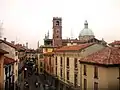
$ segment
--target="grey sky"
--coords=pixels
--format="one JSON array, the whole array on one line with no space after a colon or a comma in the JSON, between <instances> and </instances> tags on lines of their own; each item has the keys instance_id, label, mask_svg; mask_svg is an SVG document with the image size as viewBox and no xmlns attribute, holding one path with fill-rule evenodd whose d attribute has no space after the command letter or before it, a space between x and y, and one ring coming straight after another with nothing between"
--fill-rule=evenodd
<instances>
[{"instance_id":1,"label":"grey sky","mask_svg":"<svg viewBox=\"0 0 120 90\"><path fill-rule=\"evenodd\" d=\"M119 36L120 30L120 0L0 0L0 20L4 21L3 29L4 27L3 33L3 37L7 37L9 41L13 40L17 40L17 42L22 43L28 42L29 43L29 47L34 48L38 47L37 46L37 41L39 40L41 45L42 43L43 45L43 39L45 34L49 29L50 33L50 37L52 37L52 17L56 16L61 17L62 17L63 21L63 38L66 38L71 36L71 29L72 31L75 39L76 38L78 37L79 33L84 27L84 21L88 19L89 27L94 33L96 37L96 38L100 39L104 38L107 42L110 42L114 40L120 40L120 34Z\"/></svg>"}]
</instances>

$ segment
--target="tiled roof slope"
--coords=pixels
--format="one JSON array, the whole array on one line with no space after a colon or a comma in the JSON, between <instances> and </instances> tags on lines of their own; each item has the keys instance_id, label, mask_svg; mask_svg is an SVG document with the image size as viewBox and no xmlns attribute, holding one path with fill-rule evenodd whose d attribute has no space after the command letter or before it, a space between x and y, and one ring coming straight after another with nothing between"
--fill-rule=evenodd
<instances>
[{"instance_id":1,"label":"tiled roof slope","mask_svg":"<svg viewBox=\"0 0 120 90\"><path fill-rule=\"evenodd\" d=\"M25 51L25 48L21 45L23 44L17 44L15 45L18 51L23 50L21 51Z\"/></svg>"},{"instance_id":2,"label":"tiled roof slope","mask_svg":"<svg viewBox=\"0 0 120 90\"><path fill-rule=\"evenodd\" d=\"M111 47L107 47L103 49L88 56L84 58L81 58L80 61L81 62L95 63L98 64L111 65L116 64L120 64L120 49L119 48Z\"/></svg>"},{"instance_id":3,"label":"tiled roof slope","mask_svg":"<svg viewBox=\"0 0 120 90\"><path fill-rule=\"evenodd\" d=\"M33 49L26 49L26 52L29 53L35 53L37 52Z\"/></svg>"},{"instance_id":4,"label":"tiled roof slope","mask_svg":"<svg viewBox=\"0 0 120 90\"><path fill-rule=\"evenodd\" d=\"M16 46L9 42L4 40L0 39L0 42L2 42L16 49L17 49Z\"/></svg>"},{"instance_id":5,"label":"tiled roof slope","mask_svg":"<svg viewBox=\"0 0 120 90\"><path fill-rule=\"evenodd\" d=\"M115 41L109 44L110 45L120 45L120 41Z\"/></svg>"},{"instance_id":6,"label":"tiled roof slope","mask_svg":"<svg viewBox=\"0 0 120 90\"><path fill-rule=\"evenodd\" d=\"M77 51L85 48L90 46L94 44L95 43L85 43L87 44L82 44L69 46L64 46L60 48L55 50L55 52L59 52L68 51Z\"/></svg>"}]
</instances>

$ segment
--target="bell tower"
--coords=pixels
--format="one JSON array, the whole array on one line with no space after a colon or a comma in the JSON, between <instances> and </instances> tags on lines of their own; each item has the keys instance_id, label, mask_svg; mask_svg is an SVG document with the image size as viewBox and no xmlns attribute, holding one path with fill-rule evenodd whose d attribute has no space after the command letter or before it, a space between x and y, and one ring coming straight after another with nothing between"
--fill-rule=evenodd
<instances>
[{"instance_id":1,"label":"bell tower","mask_svg":"<svg viewBox=\"0 0 120 90\"><path fill-rule=\"evenodd\" d=\"M53 17L53 46L57 47L62 46L62 18L58 17Z\"/></svg>"}]
</instances>

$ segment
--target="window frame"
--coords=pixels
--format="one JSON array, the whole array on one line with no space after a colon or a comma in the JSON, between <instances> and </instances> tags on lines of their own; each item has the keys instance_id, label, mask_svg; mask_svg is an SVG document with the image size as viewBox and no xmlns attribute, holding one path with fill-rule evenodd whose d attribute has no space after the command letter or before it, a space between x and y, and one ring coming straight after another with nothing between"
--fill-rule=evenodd
<instances>
[{"instance_id":1,"label":"window frame","mask_svg":"<svg viewBox=\"0 0 120 90\"><path fill-rule=\"evenodd\" d=\"M60 66L62 66L63 62L62 57L60 57Z\"/></svg>"},{"instance_id":2,"label":"window frame","mask_svg":"<svg viewBox=\"0 0 120 90\"><path fill-rule=\"evenodd\" d=\"M55 65L57 65L57 57L56 55L55 61Z\"/></svg>"},{"instance_id":3,"label":"window frame","mask_svg":"<svg viewBox=\"0 0 120 90\"><path fill-rule=\"evenodd\" d=\"M67 72L67 80L69 80L69 74L70 74L68 70Z\"/></svg>"},{"instance_id":4,"label":"window frame","mask_svg":"<svg viewBox=\"0 0 120 90\"><path fill-rule=\"evenodd\" d=\"M69 57L67 57L67 64L66 62L68 68L69 66Z\"/></svg>"},{"instance_id":5,"label":"window frame","mask_svg":"<svg viewBox=\"0 0 120 90\"><path fill-rule=\"evenodd\" d=\"M94 82L94 90L98 90L98 82Z\"/></svg>"},{"instance_id":6,"label":"window frame","mask_svg":"<svg viewBox=\"0 0 120 90\"><path fill-rule=\"evenodd\" d=\"M83 69L84 73L83 73L86 77L87 75L87 67L88 66L84 65L84 71Z\"/></svg>"},{"instance_id":7,"label":"window frame","mask_svg":"<svg viewBox=\"0 0 120 90\"><path fill-rule=\"evenodd\" d=\"M87 79L84 79L84 90L87 90Z\"/></svg>"},{"instance_id":8,"label":"window frame","mask_svg":"<svg viewBox=\"0 0 120 90\"><path fill-rule=\"evenodd\" d=\"M98 79L98 66L94 66L94 78Z\"/></svg>"},{"instance_id":9,"label":"window frame","mask_svg":"<svg viewBox=\"0 0 120 90\"><path fill-rule=\"evenodd\" d=\"M78 68L77 58L74 58L74 67L77 68Z\"/></svg>"}]
</instances>

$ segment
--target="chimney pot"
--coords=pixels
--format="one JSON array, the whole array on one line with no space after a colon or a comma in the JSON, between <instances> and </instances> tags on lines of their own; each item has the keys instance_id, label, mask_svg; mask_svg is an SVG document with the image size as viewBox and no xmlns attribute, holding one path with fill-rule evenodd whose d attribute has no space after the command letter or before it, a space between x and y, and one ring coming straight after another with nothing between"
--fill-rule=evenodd
<instances>
[{"instance_id":1,"label":"chimney pot","mask_svg":"<svg viewBox=\"0 0 120 90\"><path fill-rule=\"evenodd\" d=\"M6 41L6 38L4 38L4 41Z\"/></svg>"}]
</instances>

